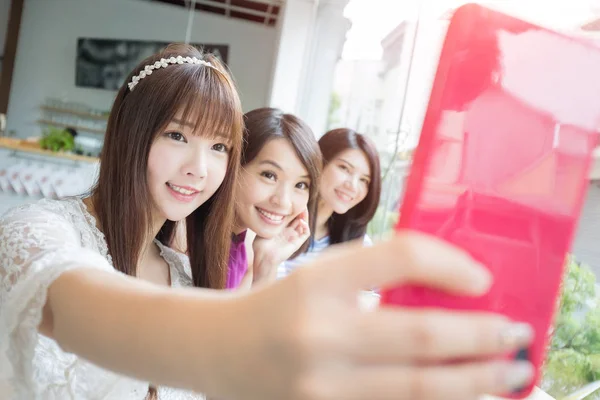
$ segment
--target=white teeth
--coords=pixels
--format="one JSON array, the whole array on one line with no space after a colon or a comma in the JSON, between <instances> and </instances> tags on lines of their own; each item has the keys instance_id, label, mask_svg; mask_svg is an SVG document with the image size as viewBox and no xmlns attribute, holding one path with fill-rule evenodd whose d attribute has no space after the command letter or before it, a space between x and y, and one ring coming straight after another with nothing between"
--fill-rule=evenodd
<instances>
[{"instance_id":1,"label":"white teeth","mask_svg":"<svg viewBox=\"0 0 600 400\"><path fill-rule=\"evenodd\" d=\"M352 199L353 198L344 193L340 192L338 192L338 195L345 201L351 201Z\"/></svg>"},{"instance_id":2,"label":"white teeth","mask_svg":"<svg viewBox=\"0 0 600 400\"><path fill-rule=\"evenodd\" d=\"M283 220L283 216L281 215L276 215L268 212L262 209L257 208L257 209L262 215L275 222L280 222Z\"/></svg>"},{"instance_id":3,"label":"white teeth","mask_svg":"<svg viewBox=\"0 0 600 400\"><path fill-rule=\"evenodd\" d=\"M168 186L173 190L179 193L186 195L191 195L197 192L190 190L186 189L167 183Z\"/></svg>"}]
</instances>

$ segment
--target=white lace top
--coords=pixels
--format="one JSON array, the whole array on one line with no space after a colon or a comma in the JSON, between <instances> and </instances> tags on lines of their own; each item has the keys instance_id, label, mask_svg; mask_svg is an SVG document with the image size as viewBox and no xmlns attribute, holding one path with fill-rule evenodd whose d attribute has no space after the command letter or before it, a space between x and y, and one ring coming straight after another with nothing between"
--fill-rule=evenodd
<instances>
[{"instance_id":1,"label":"white lace top","mask_svg":"<svg viewBox=\"0 0 600 400\"><path fill-rule=\"evenodd\" d=\"M32 400L36 399L77 400L97 399L108 400L143 400L146 396L150 384L110 372L61 349L56 342L37 333L48 287L62 272L75 268L97 268L118 273L113 267L104 236L96 227L95 221L80 199L72 198L64 200L45 200L11 209L0 218L0 399ZM172 287L192 286L190 265L187 257L157 242L162 256L170 267ZM203 396L185 391L160 387L158 391L159 400L203 399Z\"/></svg>"}]
</instances>

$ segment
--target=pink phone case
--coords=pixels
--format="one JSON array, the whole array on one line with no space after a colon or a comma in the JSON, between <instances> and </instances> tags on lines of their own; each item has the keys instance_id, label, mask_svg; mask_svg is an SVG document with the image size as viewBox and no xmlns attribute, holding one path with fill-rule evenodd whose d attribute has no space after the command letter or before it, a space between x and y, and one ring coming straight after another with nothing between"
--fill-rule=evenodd
<instances>
[{"instance_id":1,"label":"pink phone case","mask_svg":"<svg viewBox=\"0 0 600 400\"><path fill-rule=\"evenodd\" d=\"M529 359L536 367L536 383L539 378L561 281L565 256L570 247L587 188L593 150L597 143L600 124L600 48L477 5L469 4L457 9L451 21L441 55L420 138L407 184L397 229L411 229L435 235L466 250L490 269L494 276L494 283L489 293L479 298L460 297L421 287L403 286L385 289L382 293L382 304L414 307L432 307L499 312L515 320L531 323L535 329L536 340L529 348L503 357ZM533 384L507 396L513 398L525 398L533 389Z\"/></svg>"}]
</instances>

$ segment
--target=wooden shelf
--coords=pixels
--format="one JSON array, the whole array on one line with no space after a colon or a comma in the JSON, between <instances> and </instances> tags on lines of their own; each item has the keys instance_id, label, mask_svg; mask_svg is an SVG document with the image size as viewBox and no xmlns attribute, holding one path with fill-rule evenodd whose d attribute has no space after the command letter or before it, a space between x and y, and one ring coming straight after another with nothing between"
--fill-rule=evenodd
<instances>
[{"instance_id":1,"label":"wooden shelf","mask_svg":"<svg viewBox=\"0 0 600 400\"><path fill-rule=\"evenodd\" d=\"M74 128L72 129L99 134L104 135L105 131L103 130L78 126L57 122L50 121L50 120L41 119L37 121L40 124L49 125L57 127L68 128Z\"/></svg>"},{"instance_id":2,"label":"wooden shelf","mask_svg":"<svg viewBox=\"0 0 600 400\"><path fill-rule=\"evenodd\" d=\"M47 106L41 106L41 109L51 112L66 114L74 115L79 116L85 118L104 121L107 121L108 117L107 115L99 115L86 112L72 110L53 107Z\"/></svg>"},{"instance_id":3,"label":"wooden shelf","mask_svg":"<svg viewBox=\"0 0 600 400\"><path fill-rule=\"evenodd\" d=\"M62 152L55 152L37 147L35 143L34 143L19 139L0 137L0 148L3 148L17 151L58 158L74 161L79 161L93 163L98 162L99 158Z\"/></svg>"}]
</instances>

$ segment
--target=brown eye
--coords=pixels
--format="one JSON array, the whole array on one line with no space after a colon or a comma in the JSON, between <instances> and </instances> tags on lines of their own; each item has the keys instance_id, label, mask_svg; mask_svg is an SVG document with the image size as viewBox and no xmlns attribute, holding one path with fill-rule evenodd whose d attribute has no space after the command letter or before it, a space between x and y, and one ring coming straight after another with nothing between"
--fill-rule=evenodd
<instances>
[{"instance_id":1,"label":"brown eye","mask_svg":"<svg viewBox=\"0 0 600 400\"><path fill-rule=\"evenodd\" d=\"M270 180L276 181L277 180L277 176L273 172L267 171L265 171L261 173L261 177L262 176Z\"/></svg>"},{"instance_id":2,"label":"brown eye","mask_svg":"<svg viewBox=\"0 0 600 400\"><path fill-rule=\"evenodd\" d=\"M212 146L213 150L224 153L228 153L229 151L229 149L225 144L219 143Z\"/></svg>"},{"instance_id":3,"label":"brown eye","mask_svg":"<svg viewBox=\"0 0 600 400\"><path fill-rule=\"evenodd\" d=\"M179 132L167 132L166 135L170 138L176 141L187 142L184 136Z\"/></svg>"}]
</instances>

